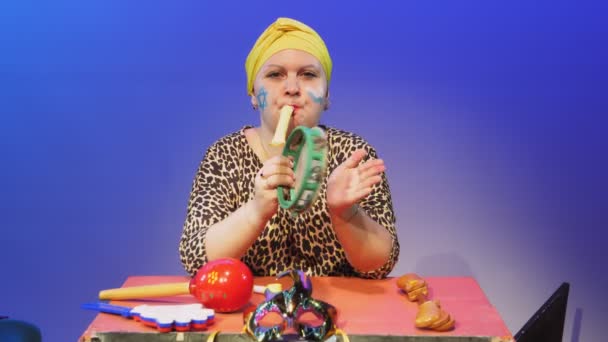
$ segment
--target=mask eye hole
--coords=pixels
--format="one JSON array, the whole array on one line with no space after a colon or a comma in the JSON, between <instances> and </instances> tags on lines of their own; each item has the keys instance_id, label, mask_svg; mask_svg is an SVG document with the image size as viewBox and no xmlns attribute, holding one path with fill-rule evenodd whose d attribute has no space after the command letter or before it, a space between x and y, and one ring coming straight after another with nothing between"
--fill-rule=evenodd
<instances>
[{"instance_id":1,"label":"mask eye hole","mask_svg":"<svg viewBox=\"0 0 608 342\"><path fill-rule=\"evenodd\" d=\"M269 328L282 325L285 323L282 315L277 312L269 312L260 319L257 322L259 326L265 328Z\"/></svg>"},{"instance_id":2,"label":"mask eye hole","mask_svg":"<svg viewBox=\"0 0 608 342\"><path fill-rule=\"evenodd\" d=\"M311 310L301 312L298 316L297 320L297 324L298 323L305 326L312 327L318 327L322 326L325 322L325 319L316 312Z\"/></svg>"}]
</instances>

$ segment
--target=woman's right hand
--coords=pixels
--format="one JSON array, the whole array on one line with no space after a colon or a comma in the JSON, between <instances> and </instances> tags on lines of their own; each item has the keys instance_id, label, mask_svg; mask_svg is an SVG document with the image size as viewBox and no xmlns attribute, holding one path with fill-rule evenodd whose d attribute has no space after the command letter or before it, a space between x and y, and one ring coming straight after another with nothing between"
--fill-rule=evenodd
<instances>
[{"instance_id":1,"label":"woman's right hand","mask_svg":"<svg viewBox=\"0 0 608 342\"><path fill-rule=\"evenodd\" d=\"M266 221L278 211L278 204L277 187L282 186L288 188L292 188L295 184L295 174L293 168L293 164L292 160L284 156L280 155L271 158L265 161L262 168L257 172L254 182L254 195L253 202L256 213L260 214L262 219Z\"/></svg>"}]
</instances>

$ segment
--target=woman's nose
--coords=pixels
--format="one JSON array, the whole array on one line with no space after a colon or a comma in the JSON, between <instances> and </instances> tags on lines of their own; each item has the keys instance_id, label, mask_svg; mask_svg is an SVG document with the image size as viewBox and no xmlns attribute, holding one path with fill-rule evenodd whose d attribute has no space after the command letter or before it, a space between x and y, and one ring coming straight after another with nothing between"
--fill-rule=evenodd
<instances>
[{"instance_id":1,"label":"woman's nose","mask_svg":"<svg viewBox=\"0 0 608 342\"><path fill-rule=\"evenodd\" d=\"M285 81L285 94L290 96L299 95L300 93L299 83L298 82L297 77L288 76L286 80Z\"/></svg>"}]
</instances>

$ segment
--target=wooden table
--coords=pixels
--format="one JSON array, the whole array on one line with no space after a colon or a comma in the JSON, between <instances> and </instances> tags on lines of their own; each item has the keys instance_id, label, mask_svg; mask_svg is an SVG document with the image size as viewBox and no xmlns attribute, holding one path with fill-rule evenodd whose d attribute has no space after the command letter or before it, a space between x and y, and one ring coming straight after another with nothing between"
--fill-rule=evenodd
<instances>
[{"instance_id":1,"label":"wooden table","mask_svg":"<svg viewBox=\"0 0 608 342\"><path fill-rule=\"evenodd\" d=\"M436 332L418 329L413 325L418 305L408 301L406 297L396 286L396 279L370 280L355 278L329 277L312 277L313 298L328 302L338 309L337 327L346 332L351 341L382 341L395 340L413 342L445 341L462 342L501 342L512 341L512 336L496 309L492 306L473 277L425 277L429 287L429 298L440 300L443 309L452 315L456 320L455 329L447 332ZM215 331L221 332L216 336L216 341L253 341L247 335L241 334L243 326L242 312L226 314L217 313L215 322L207 331L178 333L160 333L153 328L123 317L104 313L98 314L82 335L80 341L102 342L121 341L135 342L144 341L206 341L208 335ZM176 282L187 282L189 278L177 276L131 276L124 282L123 287ZM145 304L167 304L196 303L196 299L189 295L155 298L137 301L112 301L115 305L133 306ZM260 277L255 279L255 285L265 285L278 281L272 277ZM258 304L264 300L263 295L253 294L251 304ZM291 286L291 280L283 277L280 281L285 289ZM286 339L291 339L296 335L287 335Z\"/></svg>"}]
</instances>

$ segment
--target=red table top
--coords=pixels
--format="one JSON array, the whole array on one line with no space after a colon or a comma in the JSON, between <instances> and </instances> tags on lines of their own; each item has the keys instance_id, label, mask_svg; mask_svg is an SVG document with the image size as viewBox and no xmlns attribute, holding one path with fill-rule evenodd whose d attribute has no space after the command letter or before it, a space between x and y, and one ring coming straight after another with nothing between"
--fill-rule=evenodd
<instances>
[{"instance_id":1,"label":"red table top","mask_svg":"<svg viewBox=\"0 0 608 342\"><path fill-rule=\"evenodd\" d=\"M408 301L406 296L396 286L396 278L373 280L354 278L330 277L312 277L313 290L312 297L329 303L338 309L337 327L350 335L409 336L439 335L444 336L488 336L510 340L512 336L496 309L492 306L473 277L425 277L429 288L429 298L439 300L443 309L456 319L455 329L447 332L437 332L419 329L413 326L418 304ZM101 332L144 332L155 333L155 329L117 315L100 313L94 319L82 336L81 340L86 340L93 334ZM243 324L242 311L228 314L217 313L215 323L209 328L208 332L237 333L242 332ZM112 301L115 305L133 306L145 304L169 304L196 303L196 299L190 294L170 297L155 298L133 301ZM190 278L178 276L130 276L122 287L181 282L188 282ZM277 281L274 277L259 277L253 282L257 285L266 285ZM264 299L261 294L253 294L251 301L253 305L261 303ZM291 279L283 278L279 281L285 289L291 286Z\"/></svg>"}]
</instances>

